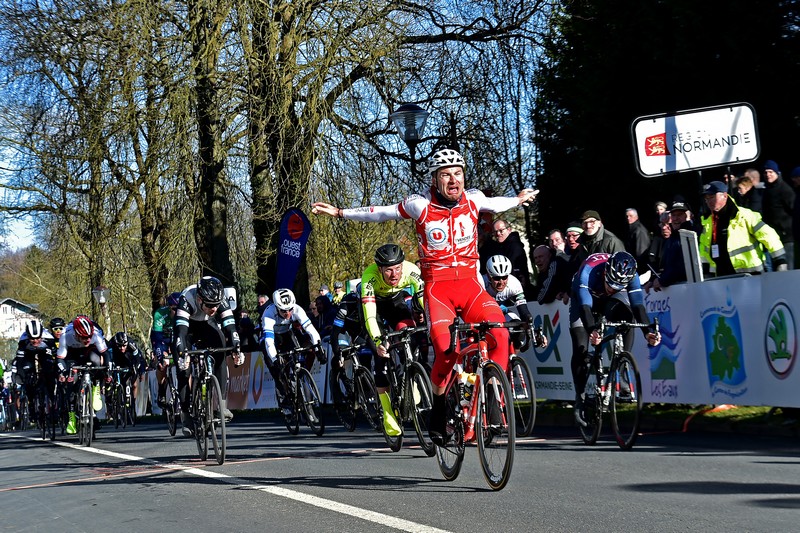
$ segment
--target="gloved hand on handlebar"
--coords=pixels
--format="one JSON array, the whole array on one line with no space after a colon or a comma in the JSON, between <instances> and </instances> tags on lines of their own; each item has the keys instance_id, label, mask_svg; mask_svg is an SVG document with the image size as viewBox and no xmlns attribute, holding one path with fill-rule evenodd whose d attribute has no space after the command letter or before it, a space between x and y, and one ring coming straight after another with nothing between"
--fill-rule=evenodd
<instances>
[{"instance_id":1,"label":"gloved hand on handlebar","mask_svg":"<svg viewBox=\"0 0 800 533\"><path fill-rule=\"evenodd\" d=\"M320 364L325 364L327 361L327 354L323 349L320 343L316 343L313 347L315 355Z\"/></svg>"}]
</instances>

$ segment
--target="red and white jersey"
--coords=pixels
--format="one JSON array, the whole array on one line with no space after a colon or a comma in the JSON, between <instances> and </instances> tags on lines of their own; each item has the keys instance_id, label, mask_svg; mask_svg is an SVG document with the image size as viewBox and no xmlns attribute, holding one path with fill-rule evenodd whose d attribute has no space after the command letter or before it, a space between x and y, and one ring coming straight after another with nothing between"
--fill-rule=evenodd
<instances>
[{"instance_id":1,"label":"red and white jersey","mask_svg":"<svg viewBox=\"0 0 800 533\"><path fill-rule=\"evenodd\" d=\"M497 213L506 211L519 205L518 197L487 197L477 189L466 190L454 207L446 207L438 204L431 189L423 195L413 195L392 206L374 206L343 210L344 218L360 221L377 222L388 220L411 219L415 221L422 275L426 282L434 280L450 280L477 277L479 256L477 247L479 212L484 211Z\"/></svg>"}]
</instances>

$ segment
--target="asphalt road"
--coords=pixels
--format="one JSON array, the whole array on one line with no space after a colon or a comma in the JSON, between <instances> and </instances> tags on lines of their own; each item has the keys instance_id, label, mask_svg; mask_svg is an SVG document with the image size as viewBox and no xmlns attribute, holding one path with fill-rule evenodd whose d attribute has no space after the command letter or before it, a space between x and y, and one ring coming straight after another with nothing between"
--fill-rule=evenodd
<instances>
[{"instance_id":1,"label":"asphalt road","mask_svg":"<svg viewBox=\"0 0 800 533\"><path fill-rule=\"evenodd\" d=\"M537 427L537 437L518 441L511 482L503 491L492 492L484 482L474 446L468 449L461 475L454 482L443 481L436 462L414 447L404 447L398 454L388 451L381 436L362 427L347 434L331 414L324 437L313 437L305 427L298 436L290 436L277 417L240 417L229 425L228 460L223 466L197 460L194 440L169 437L164 424L146 423L122 430L102 428L92 449L79 447L75 438L43 443L33 431L0 435L0 531L160 531L269 531L282 532L483 531L797 531L800 514L800 447L794 440L717 434L643 434L633 451L623 453L609 436L593 447L584 446L572 429Z\"/></svg>"}]
</instances>

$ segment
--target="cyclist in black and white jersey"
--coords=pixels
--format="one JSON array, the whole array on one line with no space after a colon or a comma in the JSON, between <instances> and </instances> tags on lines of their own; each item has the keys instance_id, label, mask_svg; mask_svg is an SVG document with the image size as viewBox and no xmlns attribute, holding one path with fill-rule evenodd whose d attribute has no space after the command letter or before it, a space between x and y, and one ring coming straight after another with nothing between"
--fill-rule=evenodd
<instances>
[{"instance_id":1,"label":"cyclist in black and white jersey","mask_svg":"<svg viewBox=\"0 0 800 533\"><path fill-rule=\"evenodd\" d=\"M192 431L188 424L189 401L188 392L189 370L189 359L185 355L186 350L194 349L234 347L231 353L236 366L243 364L244 357L239 350L240 340L236 327L233 313L224 295L224 288L220 280L211 276L203 276L198 283L185 288L178 301L174 327L172 353L177 354L177 379L182 411L181 415L182 431L185 436L192 436ZM227 408L228 374L225 353L213 354L214 364L213 371L222 389L222 400L224 415L228 422L233 418L232 412Z\"/></svg>"},{"instance_id":2,"label":"cyclist in black and white jersey","mask_svg":"<svg viewBox=\"0 0 800 533\"><path fill-rule=\"evenodd\" d=\"M278 353L304 346L313 346L316 357L323 365L327 359L321 345L321 337L302 307L297 304L293 292L289 289L283 288L275 291L272 296L272 303L264 311L261 317L261 334L260 345L266 356L266 363L275 383L278 394L281 399L285 398L285 391L282 387L280 376L281 369L276 362ZM313 359L309 359L303 361L304 366L309 370L313 365Z\"/></svg>"}]
</instances>

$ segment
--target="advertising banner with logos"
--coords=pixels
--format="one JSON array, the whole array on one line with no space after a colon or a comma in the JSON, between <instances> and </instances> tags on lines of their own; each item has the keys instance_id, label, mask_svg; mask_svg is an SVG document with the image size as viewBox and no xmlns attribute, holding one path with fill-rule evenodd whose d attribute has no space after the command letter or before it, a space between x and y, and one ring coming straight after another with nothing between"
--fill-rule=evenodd
<instances>
[{"instance_id":1,"label":"advertising banner with logos","mask_svg":"<svg viewBox=\"0 0 800 533\"><path fill-rule=\"evenodd\" d=\"M274 381L265 362L265 355L261 352L245 353L245 363L236 369L228 358L229 381L228 398L228 409L272 409L277 408ZM328 354L328 363L321 365L315 361L311 373L326 403L330 403L330 393L327 378L331 356L331 350L327 342L323 341L323 347Z\"/></svg>"},{"instance_id":2,"label":"advertising banner with logos","mask_svg":"<svg viewBox=\"0 0 800 533\"><path fill-rule=\"evenodd\" d=\"M800 314L800 270L755 276L712 279L701 283L677 285L645 296L645 304L650 317L659 319L662 343L654 348L648 347L642 334L636 333L633 353L639 366L645 402L670 403L758 405L800 407L800 370L796 369L798 318ZM546 349L531 349L524 353L534 375L538 398L573 400L575 395L572 383L570 364L572 345L568 328L568 306L559 302L546 305L528 304L536 325L541 325L550 342Z\"/></svg>"}]
</instances>

